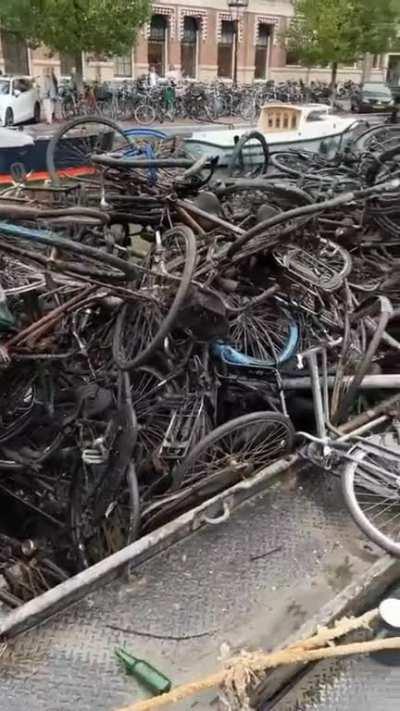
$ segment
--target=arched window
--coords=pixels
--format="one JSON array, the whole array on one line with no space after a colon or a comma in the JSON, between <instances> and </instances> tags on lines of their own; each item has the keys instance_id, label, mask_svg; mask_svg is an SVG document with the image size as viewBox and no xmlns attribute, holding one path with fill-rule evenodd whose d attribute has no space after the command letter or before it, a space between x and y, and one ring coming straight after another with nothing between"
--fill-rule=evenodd
<instances>
[{"instance_id":1,"label":"arched window","mask_svg":"<svg viewBox=\"0 0 400 711\"><path fill-rule=\"evenodd\" d=\"M234 23L231 21L221 21L221 35L218 47L218 77L225 78L232 78L233 62L233 58L234 36L235 32Z\"/></svg>"},{"instance_id":2,"label":"arched window","mask_svg":"<svg viewBox=\"0 0 400 711\"><path fill-rule=\"evenodd\" d=\"M268 54L269 48L270 28L268 24L261 23L259 26L256 46L255 51L255 79L266 79L267 71Z\"/></svg>"},{"instance_id":3,"label":"arched window","mask_svg":"<svg viewBox=\"0 0 400 711\"><path fill-rule=\"evenodd\" d=\"M166 51L167 53L167 39L168 31L167 18L163 15L156 15L158 14L152 16L151 20L148 44L148 61L149 67L154 66L158 75L163 77L165 74L165 69L167 62Z\"/></svg>"},{"instance_id":4,"label":"arched window","mask_svg":"<svg viewBox=\"0 0 400 711\"><path fill-rule=\"evenodd\" d=\"M198 22L196 18L188 16L184 18L183 34L181 42L181 70L183 78L196 78L197 74L197 62L198 40Z\"/></svg>"}]
</instances>

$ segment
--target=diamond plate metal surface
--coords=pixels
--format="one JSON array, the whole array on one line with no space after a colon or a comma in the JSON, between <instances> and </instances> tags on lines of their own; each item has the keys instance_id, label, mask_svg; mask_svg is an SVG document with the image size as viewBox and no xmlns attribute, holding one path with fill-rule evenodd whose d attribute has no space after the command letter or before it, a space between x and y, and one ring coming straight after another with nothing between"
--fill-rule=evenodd
<instances>
[{"instance_id":1,"label":"diamond plate metal surface","mask_svg":"<svg viewBox=\"0 0 400 711\"><path fill-rule=\"evenodd\" d=\"M244 503L225 524L202 529L136 569L130 576L92 594L80 603L14 641L0 660L0 711L90 711L110 711L144 696L134 679L125 676L118 668L113 653L115 645L124 645L137 656L147 659L178 683L214 670L223 645L232 652L242 648L272 647L298 628L308 616L317 610L375 560L377 553L358 532L343 509L337 482L317 472L304 471L300 474L285 475L263 495ZM214 693L197 701L196 710L213 708ZM192 709L192 701L178 708Z\"/></svg>"},{"instance_id":2,"label":"diamond plate metal surface","mask_svg":"<svg viewBox=\"0 0 400 711\"><path fill-rule=\"evenodd\" d=\"M284 699L270 707L275 711L360 711L398 711L400 704L400 658L398 667L383 666L371 658L360 655L344 660L327 663L320 663L285 695Z\"/></svg>"}]
</instances>

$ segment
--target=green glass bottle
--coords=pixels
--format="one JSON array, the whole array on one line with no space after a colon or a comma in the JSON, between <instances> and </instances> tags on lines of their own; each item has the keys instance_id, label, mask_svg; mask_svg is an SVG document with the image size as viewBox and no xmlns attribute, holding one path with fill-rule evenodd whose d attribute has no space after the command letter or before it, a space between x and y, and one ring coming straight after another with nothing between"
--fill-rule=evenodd
<instances>
[{"instance_id":1,"label":"green glass bottle","mask_svg":"<svg viewBox=\"0 0 400 711\"><path fill-rule=\"evenodd\" d=\"M120 662L123 664L127 673L133 676L144 685L155 695L159 695L168 692L171 688L171 680L146 661L135 657L122 648L116 648L115 653Z\"/></svg>"}]
</instances>

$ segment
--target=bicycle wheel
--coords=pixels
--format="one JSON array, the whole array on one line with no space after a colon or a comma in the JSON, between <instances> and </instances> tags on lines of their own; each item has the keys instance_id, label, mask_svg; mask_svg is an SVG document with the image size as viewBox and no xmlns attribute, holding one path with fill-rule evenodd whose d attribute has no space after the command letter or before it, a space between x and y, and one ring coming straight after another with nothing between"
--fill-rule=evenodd
<instances>
[{"instance_id":1,"label":"bicycle wheel","mask_svg":"<svg viewBox=\"0 0 400 711\"><path fill-rule=\"evenodd\" d=\"M108 119L95 116L75 118L55 132L49 142L46 155L47 169L49 176L54 183L64 182L75 178L78 174L80 181L85 180L91 183L98 183L102 169L98 164L92 163L91 156L98 153L110 153L121 157L131 146L131 141L117 124Z\"/></svg>"},{"instance_id":2,"label":"bicycle wheel","mask_svg":"<svg viewBox=\"0 0 400 711\"><path fill-rule=\"evenodd\" d=\"M294 430L290 420L279 413L267 411L248 414L230 421L210 432L194 447L186 458L172 471L173 483L172 492L154 500L143 511L143 531L147 532L168 521L243 479L251 477L268 464L292 450L294 439Z\"/></svg>"},{"instance_id":3,"label":"bicycle wheel","mask_svg":"<svg viewBox=\"0 0 400 711\"><path fill-rule=\"evenodd\" d=\"M296 277L327 292L334 291L341 287L345 278L350 274L352 267L352 262L350 253L338 244L320 237L315 243L309 242L306 249L297 245L289 245L276 247L273 251L274 258L281 268L288 271Z\"/></svg>"},{"instance_id":4,"label":"bicycle wheel","mask_svg":"<svg viewBox=\"0 0 400 711\"><path fill-rule=\"evenodd\" d=\"M272 366L285 361L292 357L297 349L299 341L299 329L297 325L287 312L276 304L261 303L252 305L250 301L243 300L233 294L230 298L230 305L243 307L236 317L230 320L228 334L223 343L214 345L214 351L227 365L238 366L263 366Z\"/></svg>"},{"instance_id":5,"label":"bicycle wheel","mask_svg":"<svg viewBox=\"0 0 400 711\"><path fill-rule=\"evenodd\" d=\"M360 152L368 152L372 151L381 152L397 146L400 135L400 125L379 125L377 126L372 126L354 138L351 145L352 149L355 149Z\"/></svg>"},{"instance_id":6,"label":"bicycle wheel","mask_svg":"<svg viewBox=\"0 0 400 711\"><path fill-rule=\"evenodd\" d=\"M156 117L156 112L154 108L149 104L141 104L134 110L134 119L139 123L143 125L150 125L155 121Z\"/></svg>"},{"instance_id":7,"label":"bicycle wheel","mask_svg":"<svg viewBox=\"0 0 400 711\"><path fill-rule=\"evenodd\" d=\"M271 165L281 173L298 178L304 173L308 172L310 168L310 161L308 157L306 159L301 153L291 150L287 151L279 151L271 154Z\"/></svg>"},{"instance_id":8,"label":"bicycle wheel","mask_svg":"<svg viewBox=\"0 0 400 711\"><path fill-rule=\"evenodd\" d=\"M186 298L190 285L196 261L196 240L191 229L182 225L178 225L166 233L163 238L168 244L168 263L165 270L167 274L181 276L171 303L168 308L169 294L176 284L176 280L172 280L160 274L151 274L151 283L142 282L142 289L146 288L150 290L150 300L133 305L125 303L117 317L113 341L113 357L118 367L123 370L130 370L144 364L155 352L173 327L179 312Z\"/></svg>"},{"instance_id":9,"label":"bicycle wheel","mask_svg":"<svg viewBox=\"0 0 400 711\"><path fill-rule=\"evenodd\" d=\"M251 477L259 470L290 451L293 446L295 433L291 421L282 414L275 412L255 412L233 419L218 427L203 438L191 451L184 461L175 468L172 473L173 484L172 489L176 490L185 482L192 483L201 481L207 488L207 495L214 493L244 478Z\"/></svg>"},{"instance_id":10,"label":"bicycle wheel","mask_svg":"<svg viewBox=\"0 0 400 711\"><path fill-rule=\"evenodd\" d=\"M267 142L263 134L257 131L250 131L242 136L235 146L229 161L228 172L230 176L235 174L248 175L262 175L267 172L269 160L269 150Z\"/></svg>"},{"instance_id":11,"label":"bicycle wheel","mask_svg":"<svg viewBox=\"0 0 400 711\"><path fill-rule=\"evenodd\" d=\"M157 454L171 420L172 413L177 408L177 401L172 398L176 392L173 382L155 368L145 366L134 371L131 376L131 398L139 426L135 454L138 476L144 479L148 485L154 478L167 473Z\"/></svg>"},{"instance_id":12,"label":"bicycle wheel","mask_svg":"<svg viewBox=\"0 0 400 711\"><path fill-rule=\"evenodd\" d=\"M382 440L382 436L376 436L351 450L351 454L356 461L351 461L346 464L342 474L342 487L346 505L355 522L367 537L386 551L396 556L400 556L400 450L379 450L379 445ZM369 442L378 444L378 448L368 446Z\"/></svg>"}]
</instances>

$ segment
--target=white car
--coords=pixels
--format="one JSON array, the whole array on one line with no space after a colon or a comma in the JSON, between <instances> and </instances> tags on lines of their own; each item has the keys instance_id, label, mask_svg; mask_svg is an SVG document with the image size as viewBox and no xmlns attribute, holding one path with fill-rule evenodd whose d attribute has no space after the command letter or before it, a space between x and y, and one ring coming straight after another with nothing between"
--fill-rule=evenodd
<instances>
[{"instance_id":1,"label":"white car","mask_svg":"<svg viewBox=\"0 0 400 711\"><path fill-rule=\"evenodd\" d=\"M40 121L40 101L39 90L35 85L31 78L23 76L0 76L0 125L5 126L11 126L23 122L31 120L38 122Z\"/></svg>"}]
</instances>

